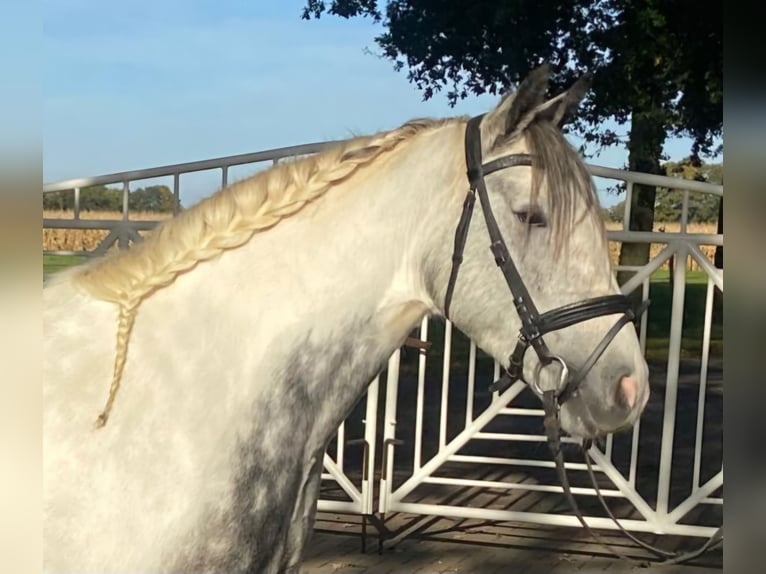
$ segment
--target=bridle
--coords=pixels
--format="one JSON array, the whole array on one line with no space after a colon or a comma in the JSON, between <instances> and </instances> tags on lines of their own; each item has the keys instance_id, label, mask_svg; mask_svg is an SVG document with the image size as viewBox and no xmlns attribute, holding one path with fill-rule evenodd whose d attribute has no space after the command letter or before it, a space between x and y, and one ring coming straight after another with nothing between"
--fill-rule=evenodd
<instances>
[{"instance_id":1,"label":"bridle","mask_svg":"<svg viewBox=\"0 0 766 574\"><path fill-rule=\"evenodd\" d=\"M524 380L541 399L545 393L537 380L542 369L556 361L561 367L559 386L554 391L557 405L561 405L574 395L587 374L623 326L637 319L647 306L648 301L635 311L626 295L619 294L596 297L563 306L540 314L511 256L491 208L484 177L497 171L517 166L532 166L532 156L528 154L511 154L484 164L482 162L480 123L483 116L476 116L468 121L465 138L465 150L468 178L470 186L456 231L451 270L445 300L445 316L449 317L449 311L476 198L478 196L490 238L490 248L510 290L515 308L522 323L517 344L509 358L509 363L502 377L492 385L492 390L502 392L518 380ZM615 314L622 314L579 369L571 369L561 357L552 353L544 341L544 335L594 318ZM530 346L536 353L540 362L534 380L526 381L523 375L524 356Z\"/></svg>"},{"instance_id":2,"label":"bridle","mask_svg":"<svg viewBox=\"0 0 766 574\"><path fill-rule=\"evenodd\" d=\"M510 254L491 207L484 178L491 173L517 166L532 166L532 156L528 154L511 154L483 164L480 126L483 114L468 120L465 136L465 153L469 188L455 233L452 266L446 292L444 309L445 317L449 318L449 312L477 195L481 206L490 239L490 248L510 290L517 313L522 322L517 343L499 380L492 383L489 390L502 393L518 380L524 381L542 401L544 409L544 424L548 442L564 492L580 523L590 535L613 554L628 561L635 561L604 542L588 527L571 492L561 448L560 406L575 395L586 376L618 333L626 324L637 321L650 304L648 300L635 308L625 295L619 294L596 297L562 306L540 314ZM599 317L614 314L621 315L579 368L573 368L559 356L551 352L544 340L544 335ZM583 441L583 449L590 477L599 499L610 517L624 534L644 548L663 558L662 564L687 562L719 544L723 538L721 526L700 548L683 554L676 554L651 546L638 539L623 528L605 503L594 477L588 451L591 441ZM539 380L542 370L553 363L560 364L559 382L555 389L542 389ZM532 380L525 380L523 370L524 357L530 346L536 352L539 361Z\"/></svg>"}]
</instances>

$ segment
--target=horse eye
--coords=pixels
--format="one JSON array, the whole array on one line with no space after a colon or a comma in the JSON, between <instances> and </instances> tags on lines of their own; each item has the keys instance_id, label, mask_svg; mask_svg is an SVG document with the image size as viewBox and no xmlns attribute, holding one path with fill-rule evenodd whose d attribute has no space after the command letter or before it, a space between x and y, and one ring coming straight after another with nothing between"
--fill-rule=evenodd
<instances>
[{"instance_id":1,"label":"horse eye","mask_svg":"<svg viewBox=\"0 0 766 574\"><path fill-rule=\"evenodd\" d=\"M524 224L527 224L534 227L544 227L547 225L547 221L542 213L535 211L531 212L525 211L518 212L514 212L514 213L519 221Z\"/></svg>"}]
</instances>

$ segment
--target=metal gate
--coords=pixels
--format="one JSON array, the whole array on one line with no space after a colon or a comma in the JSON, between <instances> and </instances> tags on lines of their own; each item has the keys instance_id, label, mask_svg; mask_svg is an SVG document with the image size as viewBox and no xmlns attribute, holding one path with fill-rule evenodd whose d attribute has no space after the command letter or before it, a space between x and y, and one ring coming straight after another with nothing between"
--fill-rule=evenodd
<instances>
[{"instance_id":1,"label":"metal gate","mask_svg":"<svg viewBox=\"0 0 766 574\"><path fill-rule=\"evenodd\" d=\"M552 462L548 458L537 399L519 382L498 396L485 390L499 376L499 366L447 322L423 320L416 336L433 343L434 355L399 350L392 355L386 372L382 430L378 428L378 396L382 381L377 377L353 414L340 427L324 459L323 486L319 510L367 515L375 514L373 491L378 476L378 513L398 512L580 526L562 502ZM651 276L668 261L672 270L665 366L652 376L652 400L640 422L629 432L611 436L591 450L603 493L624 526L632 530L707 537L721 522L723 475L722 452L722 369L710 368L714 299L723 295L723 273L713 265L701 246L723 246L722 234L691 232L688 221L690 192L723 195L722 186L590 166L592 175L625 182L626 207L623 230L628 228L630 201L635 183L683 190L682 215L677 232L609 231L610 242L645 242L663 246L644 267L620 270L636 272L622 287L623 292L649 297ZM116 243L123 249L158 222L130 220L129 195L131 182L166 177L177 201L180 197L181 175L208 170L220 171L220 184L226 185L230 168L314 153L336 142L326 142L48 184L43 193L60 192L74 194L74 211L72 219L43 218L45 229L100 229L109 231L100 246L89 252L74 252L86 256L100 255ZM687 263L704 272L705 281L693 287L704 292L698 359L693 365L683 356L685 309ZM87 186L120 184L123 192L123 209L120 219L83 219L79 210L79 191ZM594 491L585 480L585 466L574 450L567 452L574 491L590 525L600 528L615 527L593 503ZM640 341L647 353L647 317L656 311L653 305L641 320ZM376 451L380 453L380 475L376 475Z\"/></svg>"}]
</instances>

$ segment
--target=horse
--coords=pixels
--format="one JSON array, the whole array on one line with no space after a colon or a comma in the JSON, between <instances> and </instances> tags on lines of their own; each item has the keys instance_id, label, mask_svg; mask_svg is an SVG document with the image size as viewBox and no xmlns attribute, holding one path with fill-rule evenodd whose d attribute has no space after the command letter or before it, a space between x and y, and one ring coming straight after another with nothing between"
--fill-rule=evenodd
<instances>
[{"instance_id":1,"label":"horse","mask_svg":"<svg viewBox=\"0 0 766 574\"><path fill-rule=\"evenodd\" d=\"M555 97L547 97L550 69L542 65L474 122L475 149L496 169L481 173L481 200L494 208L459 227L469 186L464 142L470 122L465 117L411 120L398 128L346 141L314 155L285 162L223 188L163 224L136 246L60 273L44 286L43 503L44 570L48 572L220 572L297 573L313 526L324 451L337 428L390 357L426 315L444 317L449 294L449 320L506 368L533 299L535 318L577 301L615 298L619 294L593 182L579 154L566 140L561 130L590 88L586 77ZM641 414L649 395L648 372L633 325L623 322L613 327L605 345L602 338L622 311L608 306L605 311L563 322L545 332L545 345L556 362L539 353L541 338L526 340L537 352L522 355L518 375L540 387L566 383L566 374L589 362L578 387L559 408L561 429L575 437L596 437L632 426ZM486 247L493 229L501 234L529 302L509 292L506 270ZM587 353L601 346L596 360Z\"/></svg>"}]
</instances>

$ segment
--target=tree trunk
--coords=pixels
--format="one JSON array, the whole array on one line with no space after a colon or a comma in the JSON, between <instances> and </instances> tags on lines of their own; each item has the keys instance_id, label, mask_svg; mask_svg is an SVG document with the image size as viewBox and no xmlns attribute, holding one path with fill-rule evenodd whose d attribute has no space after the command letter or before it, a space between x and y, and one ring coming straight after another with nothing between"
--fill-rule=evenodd
<instances>
[{"instance_id":1,"label":"tree trunk","mask_svg":"<svg viewBox=\"0 0 766 574\"><path fill-rule=\"evenodd\" d=\"M662 111L654 109L644 111L635 110L632 115L630 138L628 145L629 155L629 170L654 174L661 174L660 159L666 134ZM629 229L637 231L651 231L653 226L656 187L635 184L633 188ZM624 242L621 247L619 261L619 265L644 265L649 261L650 243L630 243ZM618 272L618 283L622 284L634 275L633 271Z\"/></svg>"},{"instance_id":2,"label":"tree trunk","mask_svg":"<svg viewBox=\"0 0 766 574\"><path fill-rule=\"evenodd\" d=\"M715 251L714 260L714 264L716 268L723 269L723 245L721 245L716 247ZM717 234L722 235L723 233L723 197L719 201L718 217L717 228Z\"/></svg>"},{"instance_id":3,"label":"tree trunk","mask_svg":"<svg viewBox=\"0 0 766 574\"><path fill-rule=\"evenodd\" d=\"M723 297L722 292L716 288L713 293L713 314L712 319L714 323L721 323L723 319ZM716 268L723 269L723 245L716 247L714 258L714 264ZM719 209L717 227L717 233L723 235L723 197L719 201Z\"/></svg>"}]
</instances>

